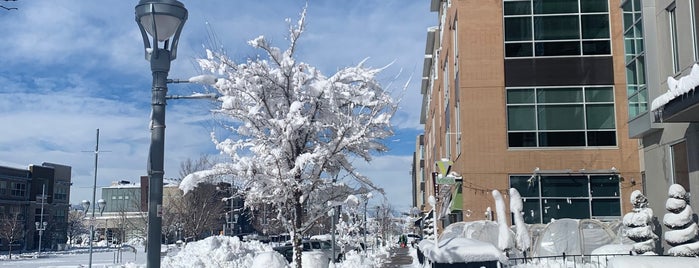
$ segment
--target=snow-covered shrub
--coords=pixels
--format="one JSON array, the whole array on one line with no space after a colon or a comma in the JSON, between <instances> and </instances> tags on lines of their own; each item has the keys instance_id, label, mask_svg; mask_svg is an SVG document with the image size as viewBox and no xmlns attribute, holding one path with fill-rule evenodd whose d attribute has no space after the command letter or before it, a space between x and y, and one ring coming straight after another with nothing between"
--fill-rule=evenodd
<instances>
[{"instance_id":1,"label":"snow-covered shrub","mask_svg":"<svg viewBox=\"0 0 699 268\"><path fill-rule=\"evenodd\" d=\"M699 256L699 240L696 238L699 231L698 225L693 220L693 211L690 205L687 203L688 197L686 190L680 184L674 184L670 186L668 193L669 198L666 203L666 210L669 212L664 215L663 223L669 230L664 233L664 238L667 243L673 247L668 250L668 254L676 256Z\"/></svg>"},{"instance_id":2,"label":"snow-covered shrub","mask_svg":"<svg viewBox=\"0 0 699 268\"><path fill-rule=\"evenodd\" d=\"M653 213L652 209L648 207L648 200L639 190L635 190L630 196L630 200L633 207L632 212L627 213L623 218L623 223L627 228L625 235L636 243L632 245L632 251L638 254L643 254L647 252L652 252L655 248L658 237L653 231L652 218L653 220Z\"/></svg>"}]
</instances>

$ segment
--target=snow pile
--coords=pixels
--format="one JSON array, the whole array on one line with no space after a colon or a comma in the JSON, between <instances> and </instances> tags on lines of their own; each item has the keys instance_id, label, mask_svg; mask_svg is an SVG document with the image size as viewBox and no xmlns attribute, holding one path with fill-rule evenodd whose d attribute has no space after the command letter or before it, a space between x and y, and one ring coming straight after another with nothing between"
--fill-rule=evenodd
<instances>
[{"instance_id":1,"label":"snow pile","mask_svg":"<svg viewBox=\"0 0 699 268\"><path fill-rule=\"evenodd\" d=\"M691 71L689 75L682 77L679 79L675 79L671 76L667 78L668 91L654 99L651 104L651 111L654 111L660 108L672 100L678 97L695 89L699 84L699 65L694 64Z\"/></svg>"},{"instance_id":2,"label":"snow pile","mask_svg":"<svg viewBox=\"0 0 699 268\"><path fill-rule=\"evenodd\" d=\"M510 234L510 230L507 223L506 219L505 206L503 198L501 194L498 190L493 190L492 195L495 201L498 226L499 229L498 242L497 244L500 249L505 251L514 247L514 242Z\"/></svg>"},{"instance_id":3,"label":"snow pile","mask_svg":"<svg viewBox=\"0 0 699 268\"><path fill-rule=\"evenodd\" d=\"M274 251L269 252L262 252L255 256L250 267L251 268L261 268L286 267L287 263L286 259L280 254Z\"/></svg>"},{"instance_id":4,"label":"snow pile","mask_svg":"<svg viewBox=\"0 0 699 268\"><path fill-rule=\"evenodd\" d=\"M515 240L517 249L524 251L528 250L531 245L531 239L528 228L524 221L523 216L523 204L521 196L519 192L514 188L509 188L510 196L510 209L513 216L516 228L516 235Z\"/></svg>"},{"instance_id":5,"label":"snow pile","mask_svg":"<svg viewBox=\"0 0 699 268\"><path fill-rule=\"evenodd\" d=\"M277 258L266 255L253 262L255 258L256 253L272 251L271 247L258 241L242 242L236 237L220 236L213 236L202 240L188 243L185 247L174 256L166 256L162 261L162 267L246 267L250 267L255 263L263 263L272 264ZM286 267L284 266L264 266L267 268Z\"/></svg>"},{"instance_id":6,"label":"snow pile","mask_svg":"<svg viewBox=\"0 0 699 268\"><path fill-rule=\"evenodd\" d=\"M460 263L477 262L498 261L502 263L506 263L508 259L497 247L489 243L467 238L456 237L449 239L443 239L439 241L438 247L434 247L434 241L430 240L422 240L419 245L420 250L424 253L425 257L433 263Z\"/></svg>"},{"instance_id":7,"label":"snow pile","mask_svg":"<svg viewBox=\"0 0 699 268\"><path fill-rule=\"evenodd\" d=\"M623 218L623 223L627 228L625 234L628 238L636 242L632 247L632 251L638 254L643 254L647 252L652 252L655 248L658 237L653 231L652 218L653 220L653 213L652 209L648 207L648 199L638 190L636 190L631 193L630 200L633 207L632 212L627 213Z\"/></svg>"},{"instance_id":8,"label":"snow pile","mask_svg":"<svg viewBox=\"0 0 699 268\"><path fill-rule=\"evenodd\" d=\"M688 203L688 195L684 188L678 184L674 184L670 186L668 193L669 198L666 203L666 210L669 212L664 215L663 223L669 230L664 233L664 238L667 243L673 247L668 250L668 254L676 256L695 256L699 255L699 241L697 237L699 229L693 219L693 211L691 207Z\"/></svg>"}]
</instances>

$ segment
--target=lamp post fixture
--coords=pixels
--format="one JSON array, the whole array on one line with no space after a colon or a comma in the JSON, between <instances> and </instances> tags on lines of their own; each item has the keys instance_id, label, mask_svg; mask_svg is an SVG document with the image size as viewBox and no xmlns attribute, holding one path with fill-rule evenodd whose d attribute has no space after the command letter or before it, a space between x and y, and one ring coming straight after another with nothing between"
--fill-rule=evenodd
<instances>
[{"instance_id":1,"label":"lamp post fixture","mask_svg":"<svg viewBox=\"0 0 699 268\"><path fill-rule=\"evenodd\" d=\"M145 58L150 62L153 80L152 85L151 141L148 165L149 184L148 205L147 268L160 268L160 239L162 228L162 199L163 193L165 112L167 88L167 78L170 67L170 62L176 58L177 47L183 26L188 16L188 11L181 2L174 0L140 0L135 9L135 18L143 38L145 54ZM159 44L163 44L162 49Z\"/></svg>"},{"instance_id":2,"label":"lamp post fixture","mask_svg":"<svg viewBox=\"0 0 699 268\"><path fill-rule=\"evenodd\" d=\"M87 215L87 213L90 209L90 205L92 204L92 214L89 220L90 226L89 249L89 262L88 267L92 267L92 260L93 246L95 219L95 210L96 212L95 204L87 200L83 200L81 203L83 207L85 215ZM97 203L100 215L101 216L106 205L106 201L100 199L95 203ZM94 200L94 195L93 198Z\"/></svg>"},{"instance_id":3,"label":"lamp post fixture","mask_svg":"<svg viewBox=\"0 0 699 268\"><path fill-rule=\"evenodd\" d=\"M41 255L42 243L42 239L43 231L45 231L48 224L47 222L43 221L44 207L46 195L45 197L45 184L43 184L42 187L41 204L40 221L35 223L36 230L39 232L38 253L40 255Z\"/></svg>"}]
</instances>

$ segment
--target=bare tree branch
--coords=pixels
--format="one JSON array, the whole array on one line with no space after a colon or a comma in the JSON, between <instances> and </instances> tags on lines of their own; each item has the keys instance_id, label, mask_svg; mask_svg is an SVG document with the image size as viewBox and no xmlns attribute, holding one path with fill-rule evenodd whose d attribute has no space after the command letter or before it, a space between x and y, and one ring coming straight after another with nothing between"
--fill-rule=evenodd
<instances>
[{"instance_id":1,"label":"bare tree branch","mask_svg":"<svg viewBox=\"0 0 699 268\"><path fill-rule=\"evenodd\" d=\"M8 7L4 5L0 5L0 8L7 10L16 10L19 8L13 7ZM3 0L1 1L8 2L15 2L18 0Z\"/></svg>"}]
</instances>

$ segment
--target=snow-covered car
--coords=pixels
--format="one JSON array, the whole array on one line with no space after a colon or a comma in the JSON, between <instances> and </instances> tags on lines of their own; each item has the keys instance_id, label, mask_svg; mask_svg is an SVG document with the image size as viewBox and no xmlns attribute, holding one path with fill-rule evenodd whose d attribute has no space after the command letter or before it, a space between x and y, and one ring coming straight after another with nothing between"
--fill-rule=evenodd
<instances>
[{"instance_id":1,"label":"snow-covered car","mask_svg":"<svg viewBox=\"0 0 699 268\"><path fill-rule=\"evenodd\" d=\"M333 259L337 261L342 258L342 253L339 248L336 248L333 255L333 251L331 242L322 240L306 240L302 241L303 251L316 251L321 252L326 255L329 259Z\"/></svg>"}]
</instances>

